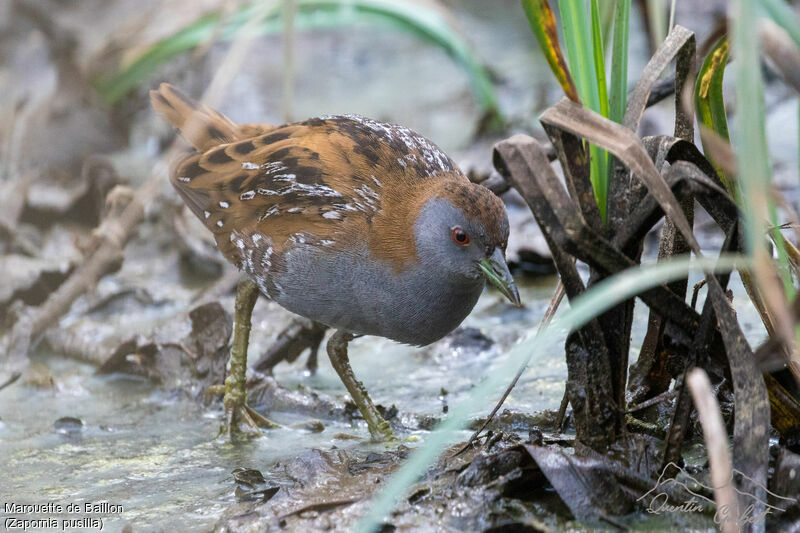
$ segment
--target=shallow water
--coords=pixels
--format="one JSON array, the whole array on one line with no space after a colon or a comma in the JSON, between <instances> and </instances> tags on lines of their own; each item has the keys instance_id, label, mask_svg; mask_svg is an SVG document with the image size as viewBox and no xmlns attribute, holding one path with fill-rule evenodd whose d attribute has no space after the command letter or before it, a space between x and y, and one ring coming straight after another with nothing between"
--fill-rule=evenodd
<instances>
[{"instance_id":1,"label":"shallow water","mask_svg":"<svg viewBox=\"0 0 800 533\"><path fill-rule=\"evenodd\" d=\"M93 367L55 357L39 356L36 363L46 364L58 382L52 389L17 383L4 391L0 412L0 455L4 462L0 502L39 503L50 501L62 504L105 501L125 508L121 514L101 516L114 531L128 521L151 528L207 528L213 526L221 512L234 501L231 471L240 466L260 469L267 476L270 466L305 449L359 446L371 446L359 441L331 439L335 434L344 432L367 438L366 428L324 419L325 429L321 434L287 428L270 431L267 437L247 444L234 446L214 438L219 427L221 411L217 406L209 411L140 379L121 376L95 376ZM521 288L529 309L496 314L500 294L487 292L465 324L490 331L497 344L484 352L448 348L446 341L421 350L376 339L362 339L352 344L351 362L377 402L397 405L402 411L442 415L441 389L447 389L447 403L456 403L470 390L472 383L503 362L503 347L540 317L553 285L552 278L538 286ZM509 408L531 412L559 406L565 370L562 353L555 350L538 358L535 370L528 372L506 404ZM314 377L304 377L303 360L276 368L277 379L287 387L299 384L340 397L346 392L325 357L320 359L320 369ZM78 417L83 423L81 428L57 430L54 423L63 417ZM288 424L304 420L293 413L268 413L277 422Z\"/></svg>"}]
</instances>

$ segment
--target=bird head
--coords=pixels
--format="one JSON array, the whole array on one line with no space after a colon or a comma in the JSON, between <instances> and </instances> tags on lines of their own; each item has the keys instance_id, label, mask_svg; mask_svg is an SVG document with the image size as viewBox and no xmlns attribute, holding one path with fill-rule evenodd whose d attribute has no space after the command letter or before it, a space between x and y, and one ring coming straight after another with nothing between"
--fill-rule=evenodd
<instances>
[{"instance_id":1,"label":"bird head","mask_svg":"<svg viewBox=\"0 0 800 533\"><path fill-rule=\"evenodd\" d=\"M508 242L509 226L507 215L502 201L485 187L471 183L463 179L443 180L440 186L426 192L428 196L422 203L414 227L417 251L429 258L428 267L446 269L451 276L469 281L484 280L495 287L516 306L521 306L518 290L511 275L505 259L505 250Z\"/></svg>"}]
</instances>

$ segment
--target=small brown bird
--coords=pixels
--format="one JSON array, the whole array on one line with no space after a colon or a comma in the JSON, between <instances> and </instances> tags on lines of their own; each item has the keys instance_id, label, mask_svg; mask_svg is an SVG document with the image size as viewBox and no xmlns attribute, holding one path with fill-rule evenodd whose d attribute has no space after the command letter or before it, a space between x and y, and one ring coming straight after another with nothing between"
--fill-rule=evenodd
<instances>
[{"instance_id":1,"label":"small brown bird","mask_svg":"<svg viewBox=\"0 0 800 533\"><path fill-rule=\"evenodd\" d=\"M337 329L326 346L330 359L376 439L392 439L391 429L375 408L362 384L356 380L348 361L347 343L357 335L376 335L420 347L440 339L458 326L474 307L487 280L518 306L520 299L504 257L510 227L502 201L484 187L471 183L440 148L411 130L353 115L323 117L277 127L250 124L238 125L165 83L150 94L153 108L178 129L195 150L172 167L170 180L191 211L212 231L222 254L253 280L241 283L237 291L236 323L224 399L228 431L238 430L241 421L253 426L272 424L247 406L244 381L251 312L259 291L290 311Z\"/></svg>"}]
</instances>

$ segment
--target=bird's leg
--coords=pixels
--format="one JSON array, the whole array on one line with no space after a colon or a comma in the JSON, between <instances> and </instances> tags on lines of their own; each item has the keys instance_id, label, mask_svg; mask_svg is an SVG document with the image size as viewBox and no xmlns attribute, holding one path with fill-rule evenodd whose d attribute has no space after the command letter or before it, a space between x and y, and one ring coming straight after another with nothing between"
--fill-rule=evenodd
<instances>
[{"instance_id":1,"label":"bird's leg","mask_svg":"<svg viewBox=\"0 0 800 533\"><path fill-rule=\"evenodd\" d=\"M327 351L332 364L368 425L369 430L373 440L389 441L395 439L389 424L380 414L374 405L362 383L356 379L349 362L348 353L348 342L354 338L353 334L338 329L327 343Z\"/></svg>"},{"instance_id":2,"label":"bird's leg","mask_svg":"<svg viewBox=\"0 0 800 533\"><path fill-rule=\"evenodd\" d=\"M274 428L279 426L264 417L248 406L246 387L247 353L251 324L251 315L259 294L258 286L250 280L244 280L238 284L236 296L234 335L230 356L228 374L225 380L224 388L225 392L223 401L226 413L226 424L223 428L232 438L243 430L247 433L260 434L259 428Z\"/></svg>"}]
</instances>

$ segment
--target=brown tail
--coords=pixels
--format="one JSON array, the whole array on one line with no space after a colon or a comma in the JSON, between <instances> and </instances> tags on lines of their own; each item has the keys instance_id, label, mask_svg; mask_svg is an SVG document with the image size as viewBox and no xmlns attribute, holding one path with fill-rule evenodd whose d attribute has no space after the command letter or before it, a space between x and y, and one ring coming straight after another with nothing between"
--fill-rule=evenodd
<instances>
[{"instance_id":1,"label":"brown tail","mask_svg":"<svg viewBox=\"0 0 800 533\"><path fill-rule=\"evenodd\" d=\"M220 144L232 142L238 140L239 134L237 125L220 113L189 97L168 83L162 83L157 90L150 91L151 105L163 118L176 127L184 138L200 152L204 152Z\"/></svg>"}]
</instances>

